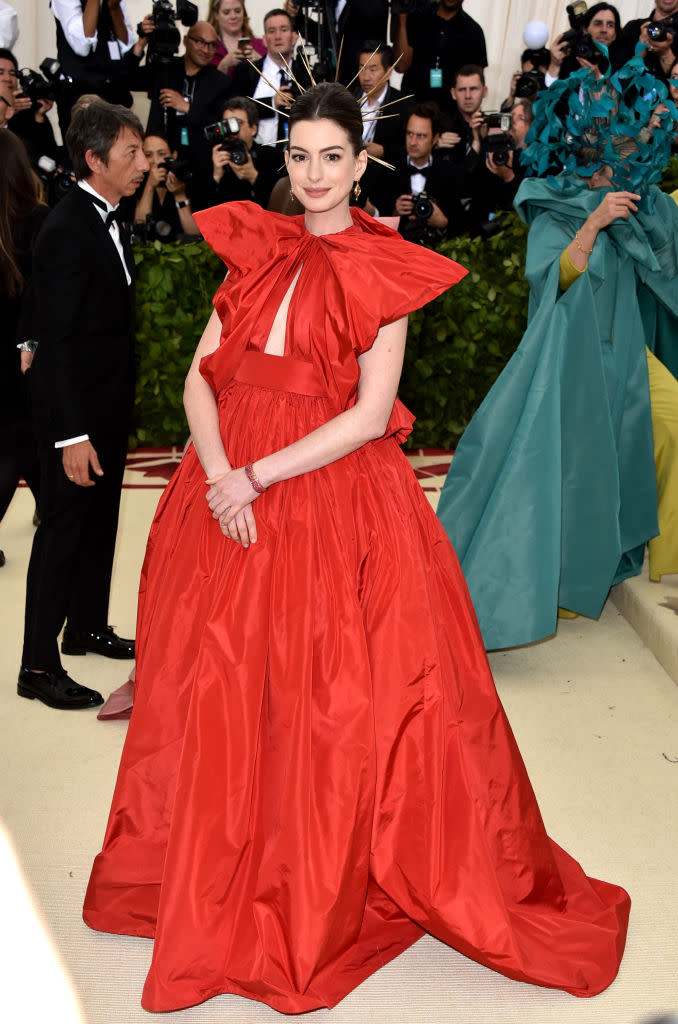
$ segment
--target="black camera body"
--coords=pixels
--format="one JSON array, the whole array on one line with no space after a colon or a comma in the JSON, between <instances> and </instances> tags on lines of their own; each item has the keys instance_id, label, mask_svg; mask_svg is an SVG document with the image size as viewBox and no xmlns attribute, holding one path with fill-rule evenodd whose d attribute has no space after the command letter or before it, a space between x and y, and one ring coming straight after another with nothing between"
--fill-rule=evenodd
<instances>
[{"instance_id":1,"label":"black camera body","mask_svg":"<svg viewBox=\"0 0 678 1024\"><path fill-rule=\"evenodd\" d=\"M537 69L531 71L523 72L517 80L515 88L515 97L517 98L533 100L541 90L546 87L545 74Z\"/></svg>"},{"instance_id":2,"label":"black camera body","mask_svg":"<svg viewBox=\"0 0 678 1024\"><path fill-rule=\"evenodd\" d=\"M229 152L230 156L230 162L241 167L247 163L249 155L247 148L244 142L238 135L240 127L237 118L232 117L204 127L204 135L207 142L213 146L218 144L221 150Z\"/></svg>"},{"instance_id":3,"label":"black camera body","mask_svg":"<svg viewBox=\"0 0 678 1024\"><path fill-rule=\"evenodd\" d=\"M31 99L33 105L37 106L41 100L55 100L55 94L54 90L48 81L39 73L29 68L23 68L18 71L17 80L22 93L26 96Z\"/></svg>"},{"instance_id":4,"label":"black camera body","mask_svg":"<svg viewBox=\"0 0 678 1024\"><path fill-rule=\"evenodd\" d=\"M147 63L151 64L159 60L168 60L178 52L181 41L181 35L176 26L177 20L186 27L194 25L198 19L198 7L187 0L177 0L176 13L170 0L153 0L152 13L154 28L149 38ZM137 27L137 31L140 36L144 36L141 23Z\"/></svg>"},{"instance_id":5,"label":"black camera body","mask_svg":"<svg viewBox=\"0 0 678 1024\"><path fill-rule=\"evenodd\" d=\"M507 132L501 132L488 136L485 142L485 150L486 156L491 156L496 166L508 165L511 153L516 149L512 138Z\"/></svg>"},{"instance_id":6,"label":"black camera body","mask_svg":"<svg viewBox=\"0 0 678 1024\"><path fill-rule=\"evenodd\" d=\"M425 222L431 217L434 211L434 202L425 191L412 196L413 205L412 210L412 214L419 220Z\"/></svg>"},{"instance_id":7,"label":"black camera body","mask_svg":"<svg viewBox=\"0 0 678 1024\"><path fill-rule=\"evenodd\" d=\"M39 158L37 165L37 172L44 187L47 204L51 207L55 206L76 184L76 179L72 172L65 170L57 165L55 160L48 156L44 155Z\"/></svg>"},{"instance_id":8,"label":"black camera body","mask_svg":"<svg viewBox=\"0 0 678 1024\"><path fill-rule=\"evenodd\" d=\"M678 23L673 16L668 18L649 24L646 31L649 38L652 42L666 42L669 34L675 38L678 34Z\"/></svg>"},{"instance_id":9,"label":"black camera body","mask_svg":"<svg viewBox=\"0 0 678 1024\"><path fill-rule=\"evenodd\" d=\"M483 112L484 123L488 129L498 129L503 132L509 132L512 126L513 117L511 112L504 111Z\"/></svg>"},{"instance_id":10,"label":"black camera body","mask_svg":"<svg viewBox=\"0 0 678 1024\"><path fill-rule=\"evenodd\" d=\"M176 178L183 183L187 183L192 178L192 172L188 161L172 157L168 157L157 165L165 169L168 173L173 173Z\"/></svg>"}]
</instances>

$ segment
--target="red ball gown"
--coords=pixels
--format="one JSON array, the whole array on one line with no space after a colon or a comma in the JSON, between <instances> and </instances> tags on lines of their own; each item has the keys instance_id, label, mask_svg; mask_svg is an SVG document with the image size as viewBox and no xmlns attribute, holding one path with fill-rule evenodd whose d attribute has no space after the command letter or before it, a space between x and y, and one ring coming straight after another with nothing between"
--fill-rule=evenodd
<instances>
[{"instance_id":1,"label":"red ball gown","mask_svg":"<svg viewBox=\"0 0 678 1024\"><path fill-rule=\"evenodd\" d=\"M140 589L135 700L102 852L95 858L83 915L92 928L156 939L141 1003L151 1011L175 1010L226 992L247 996L290 1014L334 1005L363 980L426 933L511 978L590 997L613 981L623 952L630 901L623 888L590 878L546 833L528 776L492 680L473 610L454 552L401 450L413 417L397 401L385 436L322 468L275 485L255 502L259 541L247 549L224 538L205 501L205 475L191 447L163 495L150 534ZM196 215L201 231L231 269L214 302L223 325L220 347L201 361L201 372L214 389L225 448L232 466L243 466L300 438L356 402L359 355L370 347L379 329L444 291L464 274L462 267L409 242L357 210L352 228L314 237L300 219L265 213L251 203L233 203ZM275 313L300 267L288 314L284 357L263 353Z\"/></svg>"}]
</instances>

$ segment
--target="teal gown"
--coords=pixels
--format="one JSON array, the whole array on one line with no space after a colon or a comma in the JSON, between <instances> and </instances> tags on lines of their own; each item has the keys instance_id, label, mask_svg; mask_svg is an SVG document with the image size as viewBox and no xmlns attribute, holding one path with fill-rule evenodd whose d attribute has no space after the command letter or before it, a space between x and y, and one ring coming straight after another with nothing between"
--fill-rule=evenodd
<instances>
[{"instance_id":1,"label":"teal gown","mask_svg":"<svg viewBox=\"0 0 678 1024\"><path fill-rule=\"evenodd\" d=\"M670 197L652 186L628 221L618 221L599 234L587 270L563 293L559 289L560 256L601 199L601 189L590 190L576 175L560 175L560 188L541 179L526 179L516 197L516 209L529 226L526 274L531 287L527 328L520 345L469 424L455 453L437 512L461 560L487 649L510 647L544 638L555 632L558 606L597 618L612 584L641 571L644 543L658 533L656 486L646 344L675 375L678 368L678 209Z\"/></svg>"}]
</instances>

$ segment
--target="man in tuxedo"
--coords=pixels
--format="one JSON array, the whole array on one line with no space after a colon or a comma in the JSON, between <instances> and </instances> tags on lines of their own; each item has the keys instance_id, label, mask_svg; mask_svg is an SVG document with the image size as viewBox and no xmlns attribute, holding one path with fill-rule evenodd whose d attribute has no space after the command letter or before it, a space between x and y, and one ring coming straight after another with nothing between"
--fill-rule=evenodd
<instances>
[{"instance_id":1,"label":"man in tuxedo","mask_svg":"<svg viewBox=\"0 0 678 1024\"><path fill-rule=\"evenodd\" d=\"M35 244L33 260L31 327L38 347L29 373L41 468L39 518L28 570L24 644L18 694L60 709L88 708L103 703L100 694L76 683L61 665L56 638L67 619L61 650L64 654L81 655L91 651L115 658L133 658L135 641L118 637L106 622L130 409L133 396L133 261L129 245L114 215L122 196L133 196L149 166L142 149L142 129L137 117L125 108L100 101L76 112L65 137L78 183L49 214Z\"/></svg>"},{"instance_id":2,"label":"man in tuxedo","mask_svg":"<svg viewBox=\"0 0 678 1024\"><path fill-rule=\"evenodd\" d=\"M435 243L447 235L452 225L454 204L454 177L449 166L441 161L434 152L440 131L440 112L435 103L428 101L413 106L407 122L405 136L406 156L396 161L394 172L378 168L368 180L368 197L382 216L400 216L398 230L408 240L424 243ZM430 200L431 210L427 217L418 215L416 199L423 194Z\"/></svg>"},{"instance_id":3,"label":"man in tuxedo","mask_svg":"<svg viewBox=\"0 0 678 1024\"><path fill-rule=\"evenodd\" d=\"M361 107L364 121L363 138L368 155L391 162L397 157L402 146L404 123L401 112L401 92L390 85L394 59L392 48L386 43L368 39L360 46L359 61L360 69L358 79L360 87L356 94ZM370 120L381 116L381 109L388 105L381 120Z\"/></svg>"},{"instance_id":4,"label":"man in tuxedo","mask_svg":"<svg viewBox=\"0 0 678 1024\"><path fill-rule=\"evenodd\" d=\"M298 36L289 13L281 8L275 8L264 16L264 42L268 51L265 56L254 62L254 67L245 61L237 65L233 73L230 96L250 97L259 102L260 120L256 141L260 145L273 145L287 134L286 116L275 113L278 109L283 110L290 105L298 91L288 73L285 62L291 67L295 78L305 88L310 85L310 81L299 60L294 60L294 51ZM283 98L275 92L274 87L282 93Z\"/></svg>"}]
</instances>

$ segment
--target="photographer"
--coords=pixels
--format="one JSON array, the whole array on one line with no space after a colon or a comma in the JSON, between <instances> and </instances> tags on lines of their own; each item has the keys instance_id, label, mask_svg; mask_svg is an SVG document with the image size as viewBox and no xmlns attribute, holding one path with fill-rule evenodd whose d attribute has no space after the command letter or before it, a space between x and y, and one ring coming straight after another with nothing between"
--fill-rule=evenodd
<instances>
[{"instance_id":1,"label":"photographer","mask_svg":"<svg viewBox=\"0 0 678 1024\"><path fill-rule=\"evenodd\" d=\"M443 128L438 145L440 150L446 150L446 159L452 163L465 166L468 171L472 171L478 164L483 145L485 130L485 123L481 108L483 101L487 94L483 68L478 65L468 65L461 67L455 74L450 92L453 103L452 111L444 116Z\"/></svg>"},{"instance_id":2,"label":"photographer","mask_svg":"<svg viewBox=\"0 0 678 1024\"><path fill-rule=\"evenodd\" d=\"M633 54L634 45L630 45L621 28L620 14L615 6L605 3L597 3L579 15L571 15L568 9L571 27L568 31L559 35L551 47L551 59L546 76L547 86L557 79L564 79L582 66L582 59L578 58L574 52L578 38L581 44L589 38L595 43L602 43L608 48L608 58L595 56L595 62L603 71L609 64L614 71L621 67Z\"/></svg>"},{"instance_id":3,"label":"photographer","mask_svg":"<svg viewBox=\"0 0 678 1024\"><path fill-rule=\"evenodd\" d=\"M146 90L152 98L146 132L150 133L159 132L166 137L171 150L184 154L192 163L203 146L203 128L217 120L229 88L228 80L211 63L217 44L217 35L213 27L206 22L195 22L188 30L183 40L186 52L181 56L164 57L140 67L140 62L152 38L153 18L148 14L142 23L143 34L126 57L127 65L134 66L134 86Z\"/></svg>"},{"instance_id":4,"label":"photographer","mask_svg":"<svg viewBox=\"0 0 678 1024\"><path fill-rule=\"evenodd\" d=\"M176 153L171 152L167 140L159 134L147 133L143 143L143 153L150 167L144 182L137 193L133 219L135 225L147 224L153 237L162 242L174 241L180 235L200 235L199 229L192 216L191 200L187 196L186 185L173 170L168 170L167 163L176 160Z\"/></svg>"},{"instance_id":5,"label":"photographer","mask_svg":"<svg viewBox=\"0 0 678 1024\"><path fill-rule=\"evenodd\" d=\"M32 100L30 96L25 94L19 80L19 72L18 63L13 53L7 49L0 49L0 82L12 89L14 115L12 119L11 129L22 141L34 166L42 155L56 159L58 149L52 127L46 115L53 106L53 101L49 99Z\"/></svg>"},{"instance_id":6,"label":"photographer","mask_svg":"<svg viewBox=\"0 0 678 1024\"><path fill-rule=\"evenodd\" d=\"M444 110L453 110L449 97L456 73L463 65L473 64L485 68L487 64L486 46L483 30L462 8L463 0L442 0L430 10L408 14L397 13L392 19L391 29L396 58L401 57L397 70L404 72L401 88L404 94L414 94L418 100L432 99Z\"/></svg>"},{"instance_id":7,"label":"photographer","mask_svg":"<svg viewBox=\"0 0 678 1024\"><path fill-rule=\"evenodd\" d=\"M335 63L339 48L342 47L338 81L347 84L353 80L359 69L359 48L365 39L386 39L389 13L389 0L333 0L315 5L296 3L291 0L285 0L284 7L295 20L295 28L319 53L328 48L335 49L332 43L336 43L336 52L331 54L330 63ZM310 18L306 21L303 9L318 7L327 19L332 19L331 27L326 25L325 39L318 40L317 21ZM305 34L307 24L309 39Z\"/></svg>"},{"instance_id":8,"label":"photographer","mask_svg":"<svg viewBox=\"0 0 678 1024\"><path fill-rule=\"evenodd\" d=\"M442 162L434 152L440 133L440 112L436 104L429 101L414 105L406 124L405 141L406 156L396 161L394 172L376 168L373 181L368 179L369 198L383 217L397 215L400 219L398 229L403 236L411 241L434 244L447 235L454 201L454 177L448 165Z\"/></svg>"},{"instance_id":9,"label":"photographer","mask_svg":"<svg viewBox=\"0 0 678 1024\"><path fill-rule=\"evenodd\" d=\"M660 28L675 28L675 22L678 18L678 0L655 0L654 8L648 17L630 20L623 28L623 37L632 54L638 41L648 45L651 41L647 31L649 27ZM663 27L662 22L668 21L669 25Z\"/></svg>"},{"instance_id":10,"label":"photographer","mask_svg":"<svg viewBox=\"0 0 678 1024\"><path fill-rule=\"evenodd\" d=\"M127 9L126 0L51 0L50 7L56 21L57 55L64 74L71 79L70 85L57 100L60 127L64 139L71 117L71 107L81 94L93 93L110 102L132 107L132 99L127 80L126 69L122 59L137 40Z\"/></svg>"},{"instance_id":11,"label":"photographer","mask_svg":"<svg viewBox=\"0 0 678 1024\"><path fill-rule=\"evenodd\" d=\"M629 42L636 41L646 46L643 56L646 65L652 74L664 81L668 81L674 64L678 58L678 0L657 0L654 11L647 20L641 19L628 23L624 30L625 35Z\"/></svg>"},{"instance_id":12,"label":"photographer","mask_svg":"<svg viewBox=\"0 0 678 1024\"><path fill-rule=\"evenodd\" d=\"M501 111L511 111L516 100L524 98L533 101L540 90L546 87L546 73L550 65L551 57L550 51L545 47L538 50L526 49L521 56L521 70L513 74L509 94L499 107Z\"/></svg>"},{"instance_id":13,"label":"photographer","mask_svg":"<svg viewBox=\"0 0 678 1024\"><path fill-rule=\"evenodd\" d=\"M255 140L259 127L259 108L253 100L247 97L232 97L227 103L222 113L222 124L226 125L228 133L213 145L211 159L211 172L207 175L201 174L192 184L196 210L235 200L249 200L267 208L272 188L280 175L281 155L273 147L259 145Z\"/></svg>"}]
</instances>

